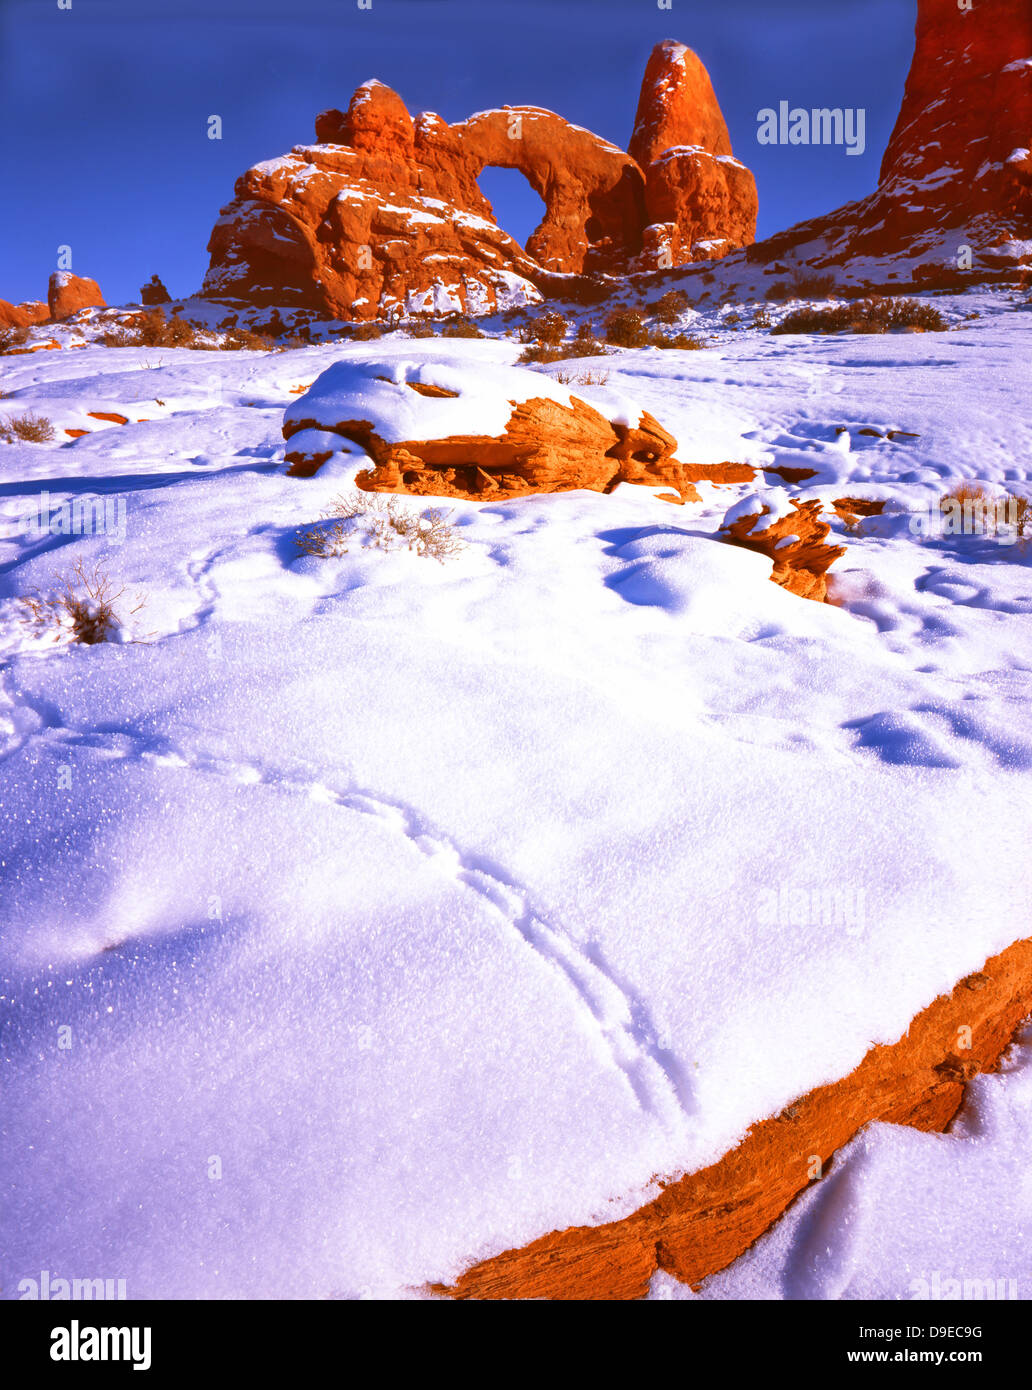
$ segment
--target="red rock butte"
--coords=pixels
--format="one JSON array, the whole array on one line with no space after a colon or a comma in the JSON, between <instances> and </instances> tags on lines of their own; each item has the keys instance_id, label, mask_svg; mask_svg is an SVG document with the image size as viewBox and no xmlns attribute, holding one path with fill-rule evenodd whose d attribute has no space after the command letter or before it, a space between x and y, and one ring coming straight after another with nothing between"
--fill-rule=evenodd
<instances>
[{"instance_id":1,"label":"red rock butte","mask_svg":"<svg viewBox=\"0 0 1032 1390\"><path fill-rule=\"evenodd\" d=\"M237 181L234 201L224 208L208 242L211 260L202 291L207 298L302 307L333 317L365 320L409 313L479 312L537 299L541 289L557 288L556 276L660 269L720 256L753 242L758 200L752 174L732 155L728 131L704 66L690 50L669 40L656 47L646 68L630 154L544 108L517 105L481 112L451 126L433 112L412 117L398 94L376 80L359 86L346 112L327 110L316 119L316 142L254 166ZM545 217L523 247L499 227L476 181L486 167L518 168L545 204Z\"/></svg>"},{"instance_id":2,"label":"red rock butte","mask_svg":"<svg viewBox=\"0 0 1032 1390\"><path fill-rule=\"evenodd\" d=\"M937 253L959 265L963 245L972 251L973 269L1003 269L1032 262L1032 6L1028 0L990 0L965 11L953 0L918 0L915 49L899 115L884 155L877 189L870 196L769 238L762 247L771 257L793 251L814 266L836 266L858 257L919 257Z\"/></svg>"}]
</instances>

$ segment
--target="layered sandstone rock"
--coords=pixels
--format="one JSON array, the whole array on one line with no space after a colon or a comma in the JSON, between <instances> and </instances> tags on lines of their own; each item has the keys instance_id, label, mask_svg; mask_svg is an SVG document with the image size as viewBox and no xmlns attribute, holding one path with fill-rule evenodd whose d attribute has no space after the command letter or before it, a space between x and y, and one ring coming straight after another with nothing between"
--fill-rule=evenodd
<instances>
[{"instance_id":1,"label":"layered sandstone rock","mask_svg":"<svg viewBox=\"0 0 1032 1390\"><path fill-rule=\"evenodd\" d=\"M356 475L356 485L366 490L429 496L500 498L583 488L607 493L623 482L665 488L674 500L699 500L694 483L715 470L726 481L727 471L744 465L683 465L673 456L678 442L647 412L634 410L631 416L612 420L547 377L521 368L482 368L473 383L466 372L435 362L341 362L327 370L285 414L283 428L289 474L308 477L346 444L358 444L374 465Z\"/></svg>"},{"instance_id":2,"label":"layered sandstone rock","mask_svg":"<svg viewBox=\"0 0 1032 1390\"><path fill-rule=\"evenodd\" d=\"M727 132L705 71L689 50L668 43L650 64L634 139L653 172L647 176L633 156L544 108L517 106L482 112L452 126L432 112L412 118L399 95L375 80L358 87L346 112L327 110L316 119L316 144L297 146L287 155L254 166L237 181L235 200L224 208L209 243L211 262L202 292L209 298L289 305L347 319L387 318L407 313L481 312L501 306L535 301L558 284L555 277L626 271L720 254L754 239L755 191L750 175L731 155ZM499 227L476 181L486 166L518 169L545 204L545 216L523 248ZM669 87L654 82L655 62L688 72L692 75ZM679 142L674 151L657 148L666 135Z\"/></svg>"},{"instance_id":3,"label":"layered sandstone rock","mask_svg":"<svg viewBox=\"0 0 1032 1390\"><path fill-rule=\"evenodd\" d=\"M50 317L56 320L65 319L81 309L89 307L105 307L105 301L98 285L93 279L77 276L65 270L51 274L48 289L48 301Z\"/></svg>"},{"instance_id":4,"label":"layered sandstone rock","mask_svg":"<svg viewBox=\"0 0 1032 1390\"><path fill-rule=\"evenodd\" d=\"M637 268L644 270L667 268L695 260L719 258L754 241L758 208L756 185L751 172L733 156L729 133L704 65L691 50L670 40L656 46L646 68L629 152L644 171L647 224Z\"/></svg>"},{"instance_id":5,"label":"layered sandstone rock","mask_svg":"<svg viewBox=\"0 0 1032 1390\"><path fill-rule=\"evenodd\" d=\"M789 508L777 509L756 496L741 500L727 513L720 534L730 542L766 555L773 561L771 580L798 596L822 602L827 600L826 574L833 562L845 554L845 548L826 544L831 527L821 519L822 505L820 501L791 499Z\"/></svg>"},{"instance_id":6,"label":"layered sandstone rock","mask_svg":"<svg viewBox=\"0 0 1032 1390\"><path fill-rule=\"evenodd\" d=\"M967 272L966 246L972 252L972 269L994 269L1032 263L1032 9L1026 0L995 0L965 10L953 0L918 0L915 52L896 125L884 155L877 190L868 197L770 238L761 248L771 259L791 252L812 266L843 265L858 257L936 257L940 270L962 279ZM921 267L925 275L936 267Z\"/></svg>"},{"instance_id":7,"label":"layered sandstone rock","mask_svg":"<svg viewBox=\"0 0 1032 1390\"><path fill-rule=\"evenodd\" d=\"M978 1073L995 1070L1001 1054L1032 1005L1032 940L1018 941L916 1016L903 1038L891 1045L873 1047L851 1075L804 1095L778 1115L755 1125L736 1148L713 1166L666 1184L659 1197L623 1220L592 1227L576 1227L552 1233L522 1249L513 1249L470 1268L453 1287L437 1291L466 1299L638 1299L646 1294L652 1275L660 1269L693 1286L732 1263L783 1213L791 1201L826 1169L830 1159L863 1125L876 1120L931 1131L945 1130L962 1103L965 1083Z\"/></svg>"},{"instance_id":8,"label":"layered sandstone rock","mask_svg":"<svg viewBox=\"0 0 1032 1390\"><path fill-rule=\"evenodd\" d=\"M0 328L23 328L45 321L49 316L48 305L33 301L25 302L16 306L5 300L0 300Z\"/></svg>"}]
</instances>

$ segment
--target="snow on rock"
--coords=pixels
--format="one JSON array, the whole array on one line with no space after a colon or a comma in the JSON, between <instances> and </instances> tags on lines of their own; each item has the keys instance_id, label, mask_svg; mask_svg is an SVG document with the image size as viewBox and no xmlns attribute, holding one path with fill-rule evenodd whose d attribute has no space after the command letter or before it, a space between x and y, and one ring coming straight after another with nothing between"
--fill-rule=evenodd
<instances>
[{"instance_id":1,"label":"snow on rock","mask_svg":"<svg viewBox=\"0 0 1032 1390\"><path fill-rule=\"evenodd\" d=\"M669 97L674 106L648 118L672 144L691 145L651 171L632 154L547 110L529 105L483 110L451 126L434 114L411 117L399 94L377 81L358 87L347 111L322 111L316 121L316 144L252 166L237 182L234 201L223 209L212 231L204 293L213 297L312 307L331 317L386 317L401 304L409 314L479 313L535 301L556 275L627 271L721 254L754 239L756 206L753 176L731 156L726 128L703 65L692 54L693 75ZM545 202L546 214L524 249L498 226L476 180L485 167L518 168ZM442 257L452 262L453 276L436 273ZM658 48L647 71L642 103L650 86ZM660 236L653 224L672 223L670 235ZM707 104L702 114L692 104L701 93Z\"/></svg>"},{"instance_id":2,"label":"snow on rock","mask_svg":"<svg viewBox=\"0 0 1032 1390\"><path fill-rule=\"evenodd\" d=\"M627 395L607 391L602 413L547 375L520 366L483 366L473 377L467 367L431 359L397 357L343 361L329 368L285 413L283 427L289 471L293 476L311 476L335 451L334 438L354 441L370 456L373 466L355 477L364 489L438 496L512 496L580 488L608 492L620 484L636 483L673 493L672 500L700 500L694 483L714 470L683 465L672 455L678 441Z\"/></svg>"},{"instance_id":3,"label":"snow on rock","mask_svg":"<svg viewBox=\"0 0 1032 1390\"><path fill-rule=\"evenodd\" d=\"M102 409L129 420L69 441L0 443L5 482L0 504L0 694L3 1082L0 1176L6 1201L0 1289L43 1270L127 1278L129 1297L402 1295L557 1230L626 1216L656 1194L656 1177L700 1171L801 1095L849 1074L875 1044L899 1040L917 1013L1025 931L1032 752L1032 608L1027 551L988 536L928 536L909 521L961 480L1032 491L1026 342L1031 314L1001 293L941 301L962 328L946 334L793 341L742 333L708 351L614 353L606 388L584 387L585 403L606 421L606 391L634 400L699 460L830 459L839 428L854 440L813 494L887 501L855 534L825 510L843 547L839 605L804 603L769 580L771 558L717 540L729 504L757 483L699 484L699 503L673 508L645 487L447 502L463 552L448 564L356 547L334 559L299 555L294 537L331 505L342 475L284 476L283 414L336 363L362 364L362 391L408 392L392 375L394 356L459 390L513 363L511 341L391 340L375 349L389 383L370 383L368 345L321 344L281 353L79 348L9 358L3 410L71 421ZM16 600L82 558L147 600L137 641L94 646L30 643ZM54 509L87 496L113 504L76 531L37 525L44 492ZM831 890L863 899L863 919L768 909ZM537 374L536 388L557 412L581 393Z\"/></svg>"},{"instance_id":4,"label":"snow on rock","mask_svg":"<svg viewBox=\"0 0 1032 1390\"><path fill-rule=\"evenodd\" d=\"M105 301L98 285L94 280L79 276L67 271L58 271L51 274L48 287L48 303L50 319L59 320L64 319L81 309L95 306L104 307Z\"/></svg>"}]
</instances>

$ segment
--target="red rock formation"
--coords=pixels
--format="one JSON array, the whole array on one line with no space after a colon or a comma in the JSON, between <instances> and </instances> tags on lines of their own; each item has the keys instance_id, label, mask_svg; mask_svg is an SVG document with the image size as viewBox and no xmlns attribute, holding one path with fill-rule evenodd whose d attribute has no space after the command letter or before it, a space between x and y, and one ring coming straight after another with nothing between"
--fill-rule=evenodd
<instances>
[{"instance_id":1,"label":"red rock formation","mask_svg":"<svg viewBox=\"0 0 1032 1390\"><path fill-rule=\"evenodd\" d=\"M156 273L147 284L141 287L140 293L141 297L141 303L146 306L152 306L171 302L171 296Z\"/></svg>"},{"instance_id":2,"label":"red rock formation","mask_svg":"<svg viewBox=\"0 0 1032 1390\"><path fill-rule=\"evenodd\" d=\"M1032 939L1013 944L920 1013L898 1043L873 1047L852 1074L809 1093L778 1115L755 1125L739 1145L713 1166L665 1185L660 1196L625 1219L593 1227L568 1228L474 1266L452 1287L437 1291L469 1299L639 1299L658 1268L693 1286L730 1264L764 1232L811 1181L813 1155L824 1165L864 1125L875 1120L931 1131L944 1130L962 1104L965 1082L977 1073L995 1070L1000 1056L1032 1003ZM958 1057L955 1044L963 1026L971 1028L971 1049Z\"/></svg>"},{"instance_id":3,"label":"red rock formation","mask_svg":"<svg viewBox=\"0 0 1032 1390\"><path fill-rule=\"evenodd\" d=\"M645 173L646 228L637 268L645 270L670 267L695 260L718 258L755 241L758 203L755 181L749 170L733 157L729 133L704 65L691 50L669 39L654 48L646 68L629 152Z\"/></svg>"},{"instance_id":4,"label":"red rock formation","mask_svg":"<svg viewBox=\"0 0 1032 1390\"><path fill-rule=\"evenodd\" d=\"M0 328L22 328L46 321L49 317L48 305L35 301L24 302L16 306L5 300L0 300Z\"/></svg>"},{"instance_id":5,"label":"red rock formation","mask_svg":"<svg viewBox=\"0 0 1032 1390\"><path fill-rule=\"evenodd\" d=\"M738 515L732 514L733 519L722 527L722 536L730 542L766 555L774 562L770 579L798 596L824 602L827 598L826 572L834 561L845 554L845 547L826 545L831 526L819 519L823 504L815 500L803 502L791 498L793 511L774 520L761 529L756 526L761 517L772 513L766 504Z\"/></svg>"},{"instance_id":6,"label":"red rock formation","mask_svg":"<svg viewBox=\"0 0 1032 1390\"><path fill-rule=\"evenodd\" d=\"M897 122L883 159L878 188L871 196L772 237L756 250L773 259L791 252L812 266L842 265L857 257L938 255L941 271L963 280L966 272L960 247L972 248L974 271L1032 263L1032 7L1027 0L990 0L965 11L953 0L918 0L915 52Z\"/></svg>"},{"instance_id":7,"label":"red rock formation","mask_svg":"<svg viewBox=\"0 0 1032 1390\"><path fill-rule=\"evenodd\" d=\"M398 94L375 80L359 86L346 113L332 109L317 116L315 145L295 147L288 155L255 166L237 181L235 201L224 208L209 243L211 262L202 293L211 298L306 307L314 312L350 319L389 318L400 312L483 312L503 303L534 301L558 276L614 272L719 254L753 239L756 197L750 174L732 158L722 117L701 64L692 56L692 79L673 86L669 102L653 89L640 111L638 146L649 153L652 194L634 157L546 109L511 106L480 113L452 126L431 112L412 118ZM498 227L476 181L486 166L519 169L546 205L545 217L523 248ZM663 153L654 148L667 132L678 138L697 132L704 146Z\"/></svg>"},{"instance_id":8,"label":"red rock formation","mask_svg":"<svg viewBox=\"0 0 1032 1390\"><path fill-rule=\"evenodd\" d=\"M471 498L503 498L583 488L607 493L623 482L668 489L673 499L699 501L695 481L739 482L754 477L753 468L743 464L683 465L673 456L678 441L647 412L640 412L636 426L611 420L563 388L545 389L545 378L523 368L495 368L472 384L460 376L461 389L447 384L456 375L431 363L390 361L343 362L327 370L285 414L286 459L291 476L311 477L346 441L360 445L374 465L356 476L358 487L371 491ZM461 423L481 416L485 403L491 406L499 434L462 432Z\"/></svg>"},{"instance_id":9,"label":"red rock formation","mask_svg":"<svg viewBox=\"0 0 1032 1390\"><path fill-rule=\"evenodd\" d=\"M93 307L105 307L105 301L96 282L91 279L78 276L66 271L59 271L51 275L48 288L48 301L50 317L56 320L67 318L82 308Z\"/></svg>"}]
</instances>

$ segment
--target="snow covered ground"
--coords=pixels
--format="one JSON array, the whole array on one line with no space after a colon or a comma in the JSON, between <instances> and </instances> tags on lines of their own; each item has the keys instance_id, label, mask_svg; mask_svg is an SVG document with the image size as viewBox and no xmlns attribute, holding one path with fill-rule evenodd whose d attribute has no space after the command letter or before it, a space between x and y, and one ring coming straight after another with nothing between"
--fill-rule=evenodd
<instances>
[{"instance_id":1,"label":"snow covered ground","mask_svg":"<svg viewBox=\"0 0 1032 1390\"><path fill-rule=\"evenodd\" d=\"M658 1179L704 1166L801 1093L850 1072L873 1043L894 1041L929 1001L1027 931L1032 745L1032 550L1007 538L923 535L910 519L961 479L1032 496L1031 310L998 290L938 301L956 327L947 333L821 339L726 331L705 351L633 351L542 370L609 372L606 384L568 388L611 416L632 397L678 437L678 458L817 470L793 496L888 498L890 514L834 536L848 551L832 570L835 606L800 600L768 582L770 561L713 538L726 509L749 488L702 486L703 503L678 508L637 487L448 506L465 548L448 562L357 546L330 560L298 555L294 532L318 519L355 470L342 456L309 480L284 477L283 411L334 361L426 358L468 375L516 359L512 340L389 339L269 353L67 347L3 360L3 414L37 411L59 430L53 444L0 444L0 871L3 875L0 1286L8 1297L41 1271L126 1279L130 1297L401 1297L560 1226L610 1219L647 1201ZM896 1296L877 1247L844 1231L849 1201L909 1202L896 1151L928 1172L967 1142L878 1129L860 1137L770 1237L710 1287L711 1296ZM120 644L49 643L20 621L17 598L82 559L147 601ZM1010 1237L970 1225L970 1258L936 1248L933 1222L919 1258L976 1277L1013 1277ZM1032 1136L1028 1086L1010 1074L978 1083L980 1095L1013 1095L1011 1146ZM62 534L62 505L100 498L104 534ZM808 1265L797 1250L828 1232L835 1257Z\"/></svg>"}]
</instances>

